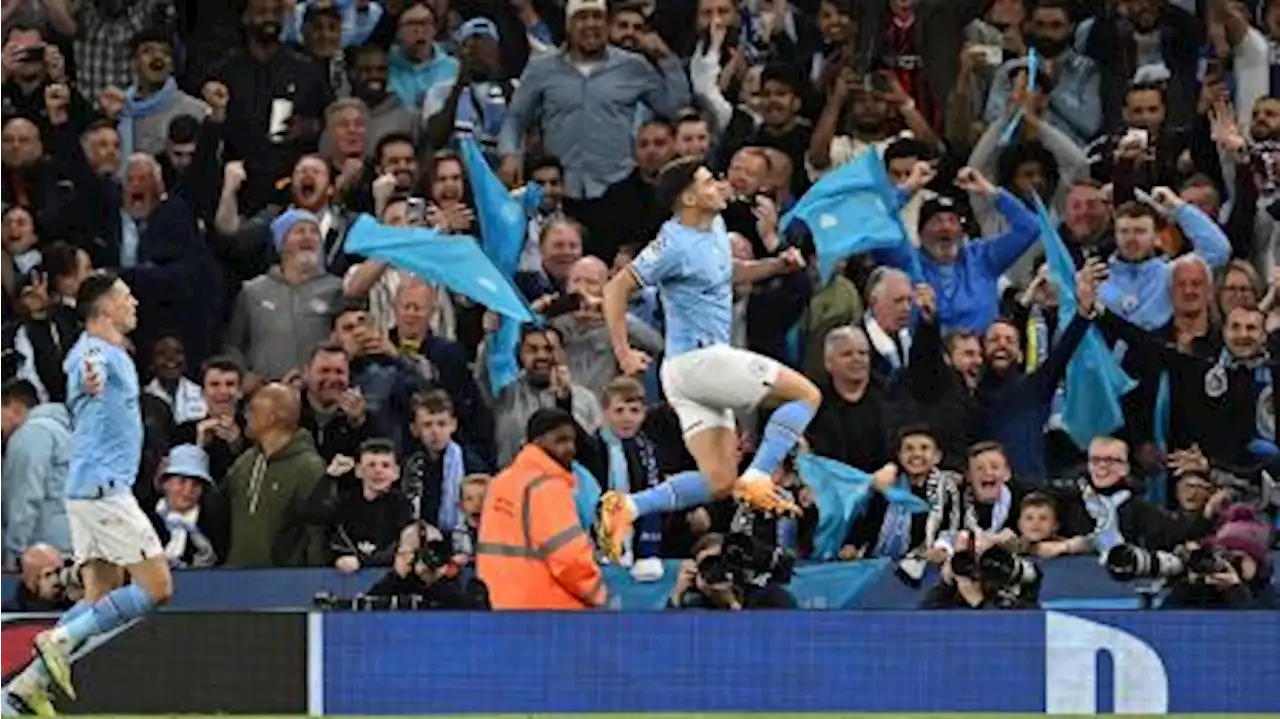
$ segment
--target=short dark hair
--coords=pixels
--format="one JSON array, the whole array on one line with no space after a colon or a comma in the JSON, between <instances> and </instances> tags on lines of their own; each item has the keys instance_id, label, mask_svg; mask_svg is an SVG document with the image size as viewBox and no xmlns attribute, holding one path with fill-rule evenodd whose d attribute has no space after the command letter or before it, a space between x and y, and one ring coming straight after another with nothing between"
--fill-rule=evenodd
<instances>
[{"instance_id":1,"label":"short dark hair","mask_svg":"<svg viewBox=\"0 0 1280 719\"><path fill-rule=\"evenodd\" d=\"M897 444L899 447L907 438L915 436L925 436L935 443L935 445L939 444L936 436L932 428L928 423L920 422L905 425L900 428L896 434Z\"/></svg>"},{"instance_id":2,"label":"short dark hair","mask_svg":"<svg viewBox=\"0 0 1280 719\"><path fill-rule=\"evenodd\" d=\"M1144 204L1134 201L1128 201L1117 207L1114 214L1116 219L1123 218L1149 218L1159 226L1158 216L1154 209Z\"/></svg>"},{"instance_id":3,"label":"short dark hair","mask_svg":"<svg viewBox=\"0 0 1280 719\"><path fill-rule=\"evenodd\" d=\"M329 341L325 341L317 344L312 350L308 359L308 364L314 362L317 356L321 354L340 354L347 358L346 349L340 344Z\"/></svg>"},{"instance_id":4,"label":"short dark hair","mask_svg":"<svg viewBox=\"0 0 1280 719\"><path fill-rule=\"evenodd\" d=\"M175 117L170 121L167 131L167 141L174 144L183 144L196 143L199 139L201 127L200 121L188 114L183 114Z\"/></svg>"},{"instance_id":5,"label":"short dark hair","mask_svg":"<svg viewBox=\"0 0 1280 719\"><path fill-rule=\"evenodd\" d=\"M167 45L172 52L173 47L172 36L162 28L152 26L147 28L134 35L130 43L130 57L135 56L143 45L149 43L157 43Z\"/></svg>"},{"instance_id":6,"label":"short dark hair","mask_svg":"<svg viewBox=\"0 0 1280 719\"><path fill-rule=\"evenodd\" d=\"M385 56L389 56L389 49L375 42L368 42L361 44L348 47L344 50L344 66L347 68L348 74L354 69L357 59L367 53L378 52Z\"/></svg>"},{"instance_id":7,"label":"short dark hair","mask_svg":"<svg viewBox=\"0 0 1280 719\"><path fill-rule=\"evenodd\" d=\"M555 335L563 347L563 334L557 329L550 325L544 325L526 324L521 329L520 340L517 346L517 352L521 348L529 337L535 335L540 335L544 336L551 335Z\"/></svg>"},{"instance_id":8,"label":"short dark hair","mask_svg":"<svg viewBox=\"0 0 1280 719\"><path fill-rule=\"evenodd\" d=\"M34 24L22 22L12 24L4 34L4 42L7 43L14 34L20 32L36 32L40 34L43 41L46 38L41 27Z\"/></svg>"},{"instance_id":9,"label":"short dark hair","mask_svg":"<svg viewBox=\"0 0 1280 719\"><path fill-rule=\"evenodd\" d=\"M118 133L118 126L116 122L105 118L98 118L87 125L80 134L80 137L83 138L101 130L111 130Z\"/></svg>"},{"instance_id":10,"label":"short dark hair","mask_svg":"<svg viewBox=\"0 0 1280 719\"><path fill-rule=\"evenodd\" d=\"M70 276L75 272L78 253L78 248L65 241L57 240L46 246L42 252L42 265L51 280L56 278Z\"/></svg>"},{"instance_id":11,"label":"short dark hair","mask_svg":"<svg viewBox=\"0 0 1280 719\"><path fill-rule=\"evenodd\" d=\"M526 160L525 173L528 177L538 170L546 168L555 168L563 178L564 170L563 164L557 156L549 154L541 154L532 156Z\"/></svg>"},{"instance_id":12,"label":"short dark hair","mask_svg":"<svg viewBox=\"0 0 1280 719\"><path fill-rule=\"evenodd\" d=\"M30 381L14 378L4 383L0 391L0 403L6 406L14 402L19 403L29 409L40 403L38 391Z\"/></svg>"},{"instance_id":13,"label":"short dark hair","mask_svg":"<svg viewBox=\"0 0 1280 719\"><path fill-rule=\"evenodd\" d=\"M656 187L656 199L660 208L664 211L676 211L681 195L693 184L697 172L704 164L703 158L680 158L669 163L661 169Z\"/></svg>"},{"instance_id":14,"label":"short dark hair","mask_svg":"<svg viewBox=\"0 0 1280 719\"><path fill-rule=\"evenodd\" d=\"M338 301L334 308L330 317L330 330L332 331L336 326L338 321L343 315L354 312L369 313L369 303L367 298L357 297L344 297Z\"/></svg>"},{"instance_id":15,"label":"short dark hair","mask_svg":"<svg viewBox=\"0 0 1280 719\"><path fill-rule=\"evenodd\" d=\"M943 339L945 347L949 350L954 349L954 347L959 341L971 340L978 341L981 345L981 339L977 333L966 329L959 329L947 333Z\"/></svg>"},{"instance_id":16,"label":"short dark hair","mask_svg":"<svg viewBox=\"0 0 1280 719\"><path fill-rule=\"evenodd\" d=\"M230 372L235 374L242 379L245 373L244 367L235 359L228 355L219 355L206 359L201 365L199 375L202 384L208 373L215 370L223 372Z\"/></svg>"},{"instance_id":17,"label":"short dark hair","mask_svg":"<svg viewBox=\"0 0 1280 719\"><path fill-rule=\"evenodd\" d=\"M386 455L390 455L394 457L396 453L395 444L390 439L379 437L375 437L363 441L359 446L357 454L357 459L362 459L366 454Z\"/></svg>"},{"instance_id":18,"label":"short dark hair","mask_svg":"<svg viewBox=\"0 0 1280 719\"><path fill-rule=\"evenodd\" d=\"M439 389L436 389L414 395L411 401L411 408L415 419L418 412L422 411L432 414L438 414L447 413L451 415L455 414L454 402L446 391Z\"/></svg>"},{"instance_id":19,"label":"short dark hair","mask_svg":"<svg viewBox=\"0 0 1280 719\"><path fill-rule=\"evenodd\" d=\"M1052 496L1043 492L1035 491L1025 496L1019 505L1019 513L1027 508L1040 507L1050 508L1056 515L1058 512L1058 503Z\"/></svg>"},{"instance_id":20,"label":"short dark hair","mask_svg":"<svg viewBox=\"0 0 1280 719\"><path fill-rule=\"evenodd\" d=\"M381 164L383 152L386 147L395 144L406 144L413 148L416 155L416 146L411 135L403 132L392 132L380 138L376 144L375 148L374 157L377 162Z\"/></svg>"},{"instance_id":21,"label":"short dark hair","mask_svg":"<svg viewBox=\"0 0 1280 719\"><path fill-rule=\"evenodd\" d=\"M95 317L100 310L100 301L113 290L119 278L115 273L108 270L96 270L83 281L78 291L76 300L77 308L83 319L89 319Z\"/></svg>"},{"instance_id":22,"label":"short dark hair","mask_svg":"<svg viewBox=\"0 0 1280 719\"><path fill-rule=\"evenodd\" d=\"M1141 92L1157 92L1164 103L1166 99L1165 87L1162 84L1153 82L1142 82L1140 83L1132 83L1125 89L1124 100L1126 103L1130 95Z\"/></svg>"},{"instance_id":23,"label":"short dark hair","mask_svg":"<svg viewBox=\"0 0 1280 719\"><path fill-rule=\"evenodd\" d=\"M920 160L927 160L932 158L932 153L928 145L913 138L901 138L891 142L885 149L883 159L886 168L893 160L909 158L916 158Z\"/></svg>"},{"instance_id":24,"label":"short dark hair","mask_svg":"<svg viewBox=\"0 0 1280 719\"><path fill-rule=\"evenodd\" d=\"M990 452L999 452L1004 456L1005 452L1002 444L993 440L983 440L970 445L966 456L971 460L982 454Z\"/></svg>"}]
</instances>

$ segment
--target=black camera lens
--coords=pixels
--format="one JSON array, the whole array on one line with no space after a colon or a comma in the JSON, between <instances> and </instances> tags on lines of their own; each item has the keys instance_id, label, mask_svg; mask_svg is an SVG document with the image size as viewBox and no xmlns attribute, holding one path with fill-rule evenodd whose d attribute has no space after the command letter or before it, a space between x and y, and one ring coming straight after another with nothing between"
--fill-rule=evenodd
<instances>
[{"instance_id":1,"label":"black camera lens","mask_svg":"<svg viewBox=\"0 0 1280 719\"><path fill-rule=\"evenodd\" d=\"M705 557L697 563L697 572L707 584L720 584L730 580L730 575L728 562L722 554L714 554Z\"/></svg>"}]
</instances>

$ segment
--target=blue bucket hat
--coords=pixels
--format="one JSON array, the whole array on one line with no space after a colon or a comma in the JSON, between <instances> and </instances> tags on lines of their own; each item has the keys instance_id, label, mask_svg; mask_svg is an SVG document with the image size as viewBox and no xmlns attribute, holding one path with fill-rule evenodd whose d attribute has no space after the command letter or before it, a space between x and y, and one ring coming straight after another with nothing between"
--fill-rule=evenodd
<instances>
[{"instance_id":1,"label":"blue bucket hat","mask_svg":"<svg viewBox=\"0 0 1280 719\"><path fill-rule=\"evenodd\" d=\"M166 476L178 476L196 478L212 483L212 479L209 472L209 458L205 450L194 444L184 444L173 447L170 451L168 457L168 465L165 472Z\"/></svg>"}]
</instances>

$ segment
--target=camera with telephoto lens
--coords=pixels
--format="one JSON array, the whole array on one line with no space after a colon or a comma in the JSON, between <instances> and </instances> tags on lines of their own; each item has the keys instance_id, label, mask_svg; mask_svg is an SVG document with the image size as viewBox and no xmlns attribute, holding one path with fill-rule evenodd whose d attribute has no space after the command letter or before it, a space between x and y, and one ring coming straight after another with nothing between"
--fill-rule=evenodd
<instances>
[{"instance_id":1,"label":"camera with telephoto lens","mask_svg":"<svg viewBox=\"0 0 1280 719\"><path fill-rule=\"evenodd\" d=\"M1118 581L1131 581L1141 579L1175 579L1188 574L1200 578L1219 573L1234 567L1238 574L1244 572L1240 557L1218 547L1199 547L1193 550L1165 551L1153 551L1131 544L1121 544L1111 549L1106 556L1105 565L1110 576Z\"/></svg>"},{"instance_id":2,"label":"camera with telephoto lens","mask_svg":"<svg viewBox=\"0 0 1280 719\"><path fill-rule=\"evenodd\" d=\"M951 567L954 574L977 580L988 586L997 587L1006 587L1033 584L1039 577L1039 572L1032 562L1002 547L994 546L979 555L972 550L957 552L951 559Z\"/></svg>"},{"instance_id":3,"label":"camera with telephoto lens","mask_svg":"<svg viewBox=\"0 0 1280 719\"><path fill-rule=\"evenodd\" d=\"M794 573L795 558L792 552L773 544L760 541L753 534L739 533L731 533L726 538L722 553L731 571L748 578L760 575L768 574L771 581L784 584L789 582Z\"/></svg>"},{"instance_id":4,"label":"camera with telephoto lens","mask_svg":"<svg viewBox=\"0 0 1280 719\"><path fill-rule=\"evenodd\" d=\"M728 564L726 558L723 554L717 553L703 557L697 564L697 573L708 585L715 585L727 582L737 584L738 572Z\"/></svg>"},{"instance_id":5,"label":"camera with telephoto lens","mask_svg":"<svg viewBox=\"0 0 1280 719\"><path fill-rule=\"evenodd\" d=\"M698 562L697 572L707 584L719 584L728 582L740 587L751 583L759 577L767 575L769 581L784 584L789 582L794 573L795 557L790 551L758 540L749 533L731 533L725 539L721 552L704 557Z\"/></svg>"}]
</instances>

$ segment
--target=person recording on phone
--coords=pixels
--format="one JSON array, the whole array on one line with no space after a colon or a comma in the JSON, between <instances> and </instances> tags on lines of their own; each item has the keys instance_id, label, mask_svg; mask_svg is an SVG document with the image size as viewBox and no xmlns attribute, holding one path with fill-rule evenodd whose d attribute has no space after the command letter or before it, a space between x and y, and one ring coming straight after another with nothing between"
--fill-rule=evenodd
<instances>
[{"instance_id":1,"label":"person recording on phone","mask_svg":"<svg viewBox=\"0 0 1280 719\"><path fill-rule=\"evenodd\" d=\"M1131 83L1125 91L1121 126L1086 147L1086 155L1090 157L1092 177L1102 183L1130 184L1144 187L1177 185L1181 176L1178 167L1179 157L1191 149L1191 133L1185 128L1172 126L1168 119L1167 91L1162 83L1152 81ZM1117 206L1124 200L1117 198Z\"/></svg>"},{"instance_id":2,"label":"person recording on phone","mask_svg":"<svg viewBox=\"0 0 1280 719\"><path fill-rule=\"evenodd\" d=\"M350 383L363 397L367 412L380 432L394 441L399 452L412 445L409 430L413 415L410 398L431 388L428 381L411 360L400 355L399 348L391 342L389 332L380 326L364 300L346 297L334 316L330 340L342 346L350 360Z\"/></svg>"}]
</instances>

